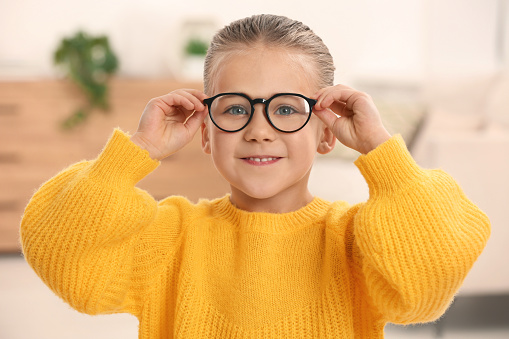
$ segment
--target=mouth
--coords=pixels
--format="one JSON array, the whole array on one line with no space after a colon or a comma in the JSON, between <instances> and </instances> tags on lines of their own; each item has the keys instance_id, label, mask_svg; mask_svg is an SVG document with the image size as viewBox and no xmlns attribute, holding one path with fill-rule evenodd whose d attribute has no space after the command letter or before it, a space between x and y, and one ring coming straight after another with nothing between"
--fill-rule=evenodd
<instances>
[{"instance_id":1,"label":"mouth","mask_svg":"<svg viewBox=\"0 0 509 339\"><path fill-rule=\"evenodd\" d=\"M245 157L240 159L251 165L260 166L273 164L277 162L281 159L283 159L281 157L269 156L248 156L250 157Z\"/></svg>"}]
</instances>

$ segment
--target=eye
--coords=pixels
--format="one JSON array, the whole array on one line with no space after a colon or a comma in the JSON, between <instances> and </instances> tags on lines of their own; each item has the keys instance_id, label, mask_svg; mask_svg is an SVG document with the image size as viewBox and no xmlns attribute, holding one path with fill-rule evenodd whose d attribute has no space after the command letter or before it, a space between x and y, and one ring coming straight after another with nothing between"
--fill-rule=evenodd
<instances>
[{"instance_id":1,"label":"eye","mask_svg":"<svg viewBox=\"0 0 509 339\"><path fill-rule=\"evenodd\" d=\"M240 106L231 106L224 111L225 114L238 115L247 115L249 114L247 110L244 107Z\"/></svg>"},{"instance_id":2,"label":"eye","mask_svg":"<svg viewBox=\"0 0 509 339\"><path fill-rule=\"evenodd\" d=\"M285 106L281 106L276 109L275 114L286 116L286 115L290 115L295 113L299 113L293 107L286 105Z\"/></svg>"}]
</instances>

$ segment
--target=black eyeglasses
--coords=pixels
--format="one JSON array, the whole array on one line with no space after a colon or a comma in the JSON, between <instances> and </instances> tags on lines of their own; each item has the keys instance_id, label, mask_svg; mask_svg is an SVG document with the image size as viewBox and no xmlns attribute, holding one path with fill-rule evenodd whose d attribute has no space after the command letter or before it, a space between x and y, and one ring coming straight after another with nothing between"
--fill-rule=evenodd
<instances>
[{"instance_id":1,"label":"black eyeglasses","mask_svg":"<svg viewBox=\"0 0 509 339\"><path fill-rule=\"evenodd\" d=\"M281 132L290 133L295 132L303 128L310 119L313 107L317 101L295 93L279 93L274 95L268 99L257 98L253 99L242 93L221 93L202 101L209 107L209 116L216 127L223 131L230 132L236 132L245 128L251 120L255 110L253 106L260 103L265 105L265 113L268 120L275 129Z\"/></svg>"}]
</instances>

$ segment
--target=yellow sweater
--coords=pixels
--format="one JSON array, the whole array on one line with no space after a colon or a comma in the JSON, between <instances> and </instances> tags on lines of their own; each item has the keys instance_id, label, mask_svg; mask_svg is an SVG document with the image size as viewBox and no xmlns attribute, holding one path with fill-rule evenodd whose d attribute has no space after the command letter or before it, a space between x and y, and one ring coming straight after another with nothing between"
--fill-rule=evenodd
<instances>
[{"instance_id":1,"label":"yellow sweater","mask_svg":"<svg viewBox=\"0 0 509 339\"><path fill-rule=\"evenodd\" d=\"M440 170L423 170L416 165L400 136L394 137L367 155L360 156L356 163L369 185L370 197L367 203L351 206L344 202L330 202L317 198L298 211L282 214L252 213L236 209L227 196L213 201L204 200L194 205L182 197L173 197L157 202L146 192L134 187L136 183L157 167L158 163L130 141L127 135L117 129L97 160L73 165L44 184L32 198L26 209L21 226L22 245L26 260L52 290L77 310L91 314L129 312L139 318L139 337L144 339L167 338L383 338L383 327L388 322L407 324L434 320L445 311L469 270L484 247L490 234L490 224L486 216L468 200L453 179Z\"/></svg>"}]
</instances>

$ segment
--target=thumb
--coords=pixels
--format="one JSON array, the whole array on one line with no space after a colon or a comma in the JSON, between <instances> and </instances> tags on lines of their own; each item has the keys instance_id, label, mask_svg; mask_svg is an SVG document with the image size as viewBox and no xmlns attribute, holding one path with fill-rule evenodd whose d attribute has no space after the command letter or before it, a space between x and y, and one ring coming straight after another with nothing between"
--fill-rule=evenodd
<instances>
[{"instance_id":1,"label":"thumb","mask_svg":"<svg viewBox=\"0 0 509 339\"><path fill-rule=\"evenodd\" d=\"M196 111L189 117L185 123L186 126L191 135L194 135L200 127L204 121L207 115L208 111L209 110L205 109L201 111Z\"/></svg>"},{"instance_id":2,"label":"thumb","mask_svg":"<svg viewBox=\"0 0 509 339\"><path fill-rule=\"evenodd\" d=\"M324 109L320 110L314 110L313 112L330 130L334 132L334 127L338 119L338 117L334 112L329 109Z\"/></svg>"}]
</instances>

